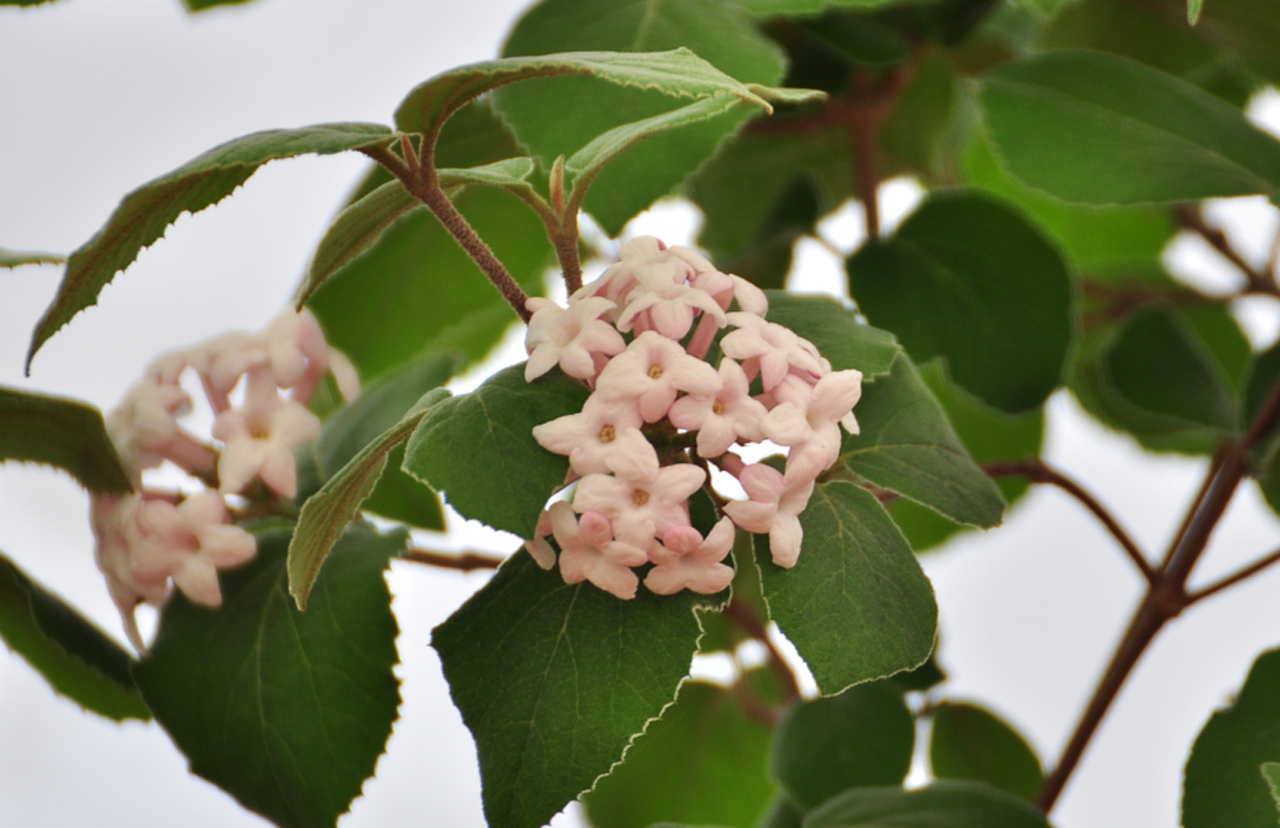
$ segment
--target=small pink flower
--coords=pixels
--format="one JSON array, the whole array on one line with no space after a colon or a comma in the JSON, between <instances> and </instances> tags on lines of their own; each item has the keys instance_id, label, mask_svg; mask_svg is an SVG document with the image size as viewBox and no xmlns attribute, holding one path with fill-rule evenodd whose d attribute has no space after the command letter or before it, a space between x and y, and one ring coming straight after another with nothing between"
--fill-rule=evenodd
<instances>
[{"instance_id":1,"label":"small pink flower","mask_svg":"<svg viewBox=\"0 0 1280 828\"><path fill-rule=\"evenodd\" d=\"M220 489L223 493L237 493L257 475L275 492L292 498L297 492L297 475L293 449L315 438L320 432L320 420L299 403L273 395L266 399L248 401L244 408L226 410L215 419L212 430L213 436L225 444L218 465Z\"/></svg>"},{"instance_id":2,"label":"small pink flower","mask_svg":"<svg viewBox=\"0 0 1280 828\"><path fill-rule=\"evenodd\" d=\"M552 301L535 297L527 300L526 305L533 312L526 338L526 346L530 355L525 371L526 381L531 381L558 364L565 373L579 379L589 380L596 376L595 355L601 354L611 356L622 352L627 345L618 331L599 317L614 307L614 303L606 298L588 296L571 302L569 308L562 308Z\"/></svg>"},{"instance_id":3,"label":"small pink flower","mask_svg":"<svg viewBox=\"0 0 1280 828\"><path fill-rule=\"evenodd\" d=\"M715 394L719 389L720 381L717 373L709 364L686 353L681 344L648 330L635 338L625 352L613 358L601 373L597 385L597 393L609 399L636 399L645 422L656 422L664 417L680 391L697 394Z\"/></svg>"},{"instance_id":4,"label":"small pink flower","mask_svg":"<svg viewBox=\"0 0 1280 828\"><path fill-rule=\"evenodd\" d=\"M793 567L798 558L803 532L798 516L807 505L815 485L813 479L800 479L788 478L771 467L763 464L754 464L745 467L739 475L739 480L750 499L746 501L734 501L725 505L724 511L740 527L753 533L769 535L773 563L785 568Z\"/></svg>"},{"instance_id":5,"label":"small pink flower","mask_svg":"<svg viewBox=\"0 0 1280 828\"><path fill-rule=\"evenodd\" d=\"M721 591L732 582L734 575L732 568L721 563L728 554L734 542L734 523L728 518L722 518L704 540L698 531L690 527L674 527L663 533L663 544L654 547L649 556L656 565L646 577L645 584L651 591L663 595L673 594L685 588L701 594L713 594Z\"/></svg>"},{"instance_id":6,"label":"small pink flower","mask_svg":"<svg viewBox=\"0 0 1280 828\"><path fill-rule=\"evenodd\" d=\"M633 400L607 400L594 393L587 401L580 413L561 417L533 428L533 435L540 445L554 453L568 456L573 470L580 475L614 472L625 478L638 481L650 481L657 475L659 466L656 451L640 430L643 421Z\"/></svg>"},{"instance_id":7,"label":"small pink flower","mask_svg":"<svg viewBox=\"0 0 1280 828\"><path fill-rule=\"evenodd\" d=\"M770 391L794 370L816 381L824 372L824 365L814 346L784 326L769 322L754 314L738 312L727 314L727 320L738 329L729 333L721 340L721 347L725 355L741 361L751 360L758 364L765 392Z\"/></svg>"},{"instance_id":8,"label":"small pink flower","mask_svg":"<svg viewBox=\"0 0 1280 828\"><path fill-rule=\"evenodd\" d=\"M851 410L860 398L862 373L853 369L829 373L810 388L802 380L779 384L774 393L780 402L765 416L762 425L765 435L778 444L795 447L814 445L826 455L826 468L834 463L839 454L841 439L839 426L843 423L850 433L857 434L858 427Z\"/></svg>"},{"instance_id":9,"label":"small pink flower","mask_svg":"<svg viewBox=\"0 0 1280 828\"><path fill-rule=\"evenodd\" d=\"M107 429L125 465L136 474L143 469L159 466L164 460L169 460L188 472L203 473L213 469L214 457L213 452L180 426L176 419L192 410L190 398L179 385L144 379L132 385L122 401L106 418Z\"/></svg>"},{"instance_id":10,"label":"small pink flower","mask_svg":"<svg viewBox=\"0 0 1280 828\"><path fill-rule=\"evenodd\" d=\"M592 511L585 512L579 521L569 503L558 501L548 511L556 540L561 549L560 560L561 575L566 583L571 584L587 580L604 590L622 599L634 598L640 581L631 567L645 564L648 555L634 547L614 540L609 520L602 514Z\"/></svg>"},{"instance_id":11,"label":"small pink flower","mask_svg":"<svg viewBox=\"0 0 1280 828\"><path fill-rule=\"evenodd\" d=\"M691 464L678 464L662 468L651 483L639 483L612 476L596 474L588 475L579 480L573 506L578 512L597 511L609 518L617 539L646 552L655 544L655 537L673 526L688 525L687 498L701 487L706 478L704 470Z\"/></svg>"},{"instance_id":12,"label":"small pink flower","mask_svg":"<svg viewBox=\"0 0 1280 828\"><path fill-rule=\"evenodd\" d=\"M688 395L677 400L671 407L668 416L672 423L679 428L698 431L697 448L699 456L710 458L723 454L735 441L755 442L764 439L760 424L768 413L764 406L749 395L749 384L745 373L737 363L725 357L721 362L718 374L722 387L715 395Z\"/></svg>"}]
</instances>

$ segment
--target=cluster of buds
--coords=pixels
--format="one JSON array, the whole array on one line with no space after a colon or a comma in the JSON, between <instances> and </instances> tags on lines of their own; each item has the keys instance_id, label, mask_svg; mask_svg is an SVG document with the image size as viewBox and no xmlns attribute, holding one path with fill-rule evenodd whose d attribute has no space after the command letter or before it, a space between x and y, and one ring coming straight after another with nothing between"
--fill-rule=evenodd
<instances>
[{"instance_id":1,"label":"cluster of buds","mask_svg":"<svg viewBox=\"0 0 1280 828\"><path fill-rule=\"evenodd\" d=\"M762 291L742 278L720 272L698 252L643 236L624 245L619 262L569 298L567 309L545 299L529 299L526 379L531 381L556 366L593 389L581 411L535 427L534 438L549 451L569 457L573 501L557 501L544 513L535 537L525 547L545 570L558 563L548 535L558 544L560 573L568 584L587 580L622 599L634 598L640 582L635 569L652 563L643 583L656 594L672 594L685 588L704 594L717 593L731 582L734 571L723 563L734 541L734 526L769 536L774 563L788 568L796 564L803 535L798 516L807 505L818 476L839 459L840 427L858 433L852 409L860 397L862 374L855 370L834 371L813 345L784 326L765 320L769 302ZM737 478L749 499L723 503L722 517L705 538L690 525L688 498L708 482L707 461ZM767 440L787 449L784 472L764 463L748 464L730 448ZM721 355L717 368L706 359L713 349Z\"/></svg>"},{"instance_id":2,"label":"cluster of buds","mask_svg":"<svg viewBox=\"0 0 1280 828\"><path fill-rule=\"evenodd\" d=\"M259 334L231 333L202 344L158 357L107 418L107 429L134 484L134 491L125 495L96 494L91 497L91 523L96 541L96 560L124 622L129 641L141 652L144 648L134 615L138 603L160 604L170 595L170 582L194 602L215 608L222 603L217 570L242 564L253 557L257 549L251 534L232 524L224 496L241 494L256 478L278 497L294 497L298 488L293 449L319 435L320 421L305 405L327 373L332 372L343 396L349 400L359 392L357 374L345 357L329 348L315 318L307 310L299 315L287 310ZM188 368L197 373L214 415L212 437L221 444L220 450L183 428L178 419L192 410L192 400L179 381ZM189 496L144 488L143 472L167 461L209 486L206 490ZM231 405L232 391L243 383L243 404Z\"/></svg>"}]
</instances>

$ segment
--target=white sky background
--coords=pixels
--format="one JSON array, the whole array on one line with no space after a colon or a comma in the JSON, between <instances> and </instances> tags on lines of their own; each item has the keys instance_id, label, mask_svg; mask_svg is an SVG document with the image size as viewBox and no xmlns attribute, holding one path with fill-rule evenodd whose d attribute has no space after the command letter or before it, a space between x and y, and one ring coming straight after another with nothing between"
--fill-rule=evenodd
<instances>
[{"instance_id":1,"label":"white sky background","mask_svg":"<svg viewBox=\"0 0 1280 828\"><path fill-rule=\"evenodd\" d=\"M345 120L388 122L399 100L414 84L450 67L492 57L522 1L452 3L403 0L268 0L189 17L175 0L65 0L51 6L0 14L0 247L68 252L90 238L126 192L226 140L257 130ZM75 397L109 409L154 354L234 328L258 329L285 305L321 232L364 165L358 156L279 161L264 168L232 199L195 217L186 217L40 352L30 380L21 376L30 330L57 289L58 267L0 271L0 384ZM949 697L982 700L1024 729L1047 762L1054 762L1139 594L1139 578L1097 523L1059 491L1038 487L997 532L971 536L924 560L939 596L943 627L941 658L951 677ZM1062 828L1159 828L1176 825L1182 763L1205 718L1238 687L1255 655L1280 642L1280 569L1190 611L1158 640L1115 705L1055 814ZM114 725L54 696L22 659L0 654L0 820L11 826L263 826L265 822L193 775L157 725ZM449 700L428 635L485 579L397 563L391 578L400 626L404 707L378 774L341 824L345 826L483 826L472 743ZM1084 419L1066 394L1051 400L1047 456L1095 492L1153 555L1167 543L1204 470L1202 461L1150 457ZM0 549L119 638L119 620L93 563L85 496L67 476L11 464L0 468ZM1204 564L1206 581L1280 545L1280 527L1250 485L1241 491ZM1227 287L1230 273L1193 241L1176 244L1179 272ZM1226 204L1217 213L1252 227L1251 250L1261 260L1276 220L1263 206ZM802 246L800 287L831 285L835 262L817 244ZM855 243L857 223L847 216L826 226L829 237L846 248ZM653 224L675 242L692 237L678 210ZM1275 339L1277 315L1265 308L1250 318L1260 342ZM901 214L912 198L909 186L887 193L886 212Z\"/></svg>"}]
</instances>

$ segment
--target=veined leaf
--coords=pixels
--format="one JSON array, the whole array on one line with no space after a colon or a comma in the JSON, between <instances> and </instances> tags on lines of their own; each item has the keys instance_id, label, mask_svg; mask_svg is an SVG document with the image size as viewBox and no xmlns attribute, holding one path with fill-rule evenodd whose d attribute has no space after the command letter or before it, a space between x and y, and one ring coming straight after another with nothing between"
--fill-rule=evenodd
<instances>
[{"instance_id":1,"label":"veined leaf","mask_svg":"<svg viewBox=\"0 0 1280 828\"><path fill-rule=\"evenodd\" d=\"M1277 823L1277 808L1267 783L1259 774L1262 764L1280 759L1280 650L1271 650L1258 657L1233 704L1214 713L1196 739L1186 766L1182 810L1182 824L1187 828L1271 828Z\"/></svg>"},{"instance_id":2,"label":"veined leaf","mask_svg":"<svg viewBox=\"0 0 1280 828\"><path fill-rule=\"evenodd\" d=\"M130 674L131 656L77 611L33 581L7 557L0 555L0 638L44 676L54 690L89 710L116 721L132 718L148 720L152 717Z\"/></svg>"},{"instance_id":3,"label":"veined leaf","mask_svg":"<svg viewBox=\"0 0 1280 828\"><path fill-rule=\"evenodd\" d=\"M1253 126L1241 111L1186 82L1133 61L1099 52L1064 51L1046 53L1003 65L985 75L982 98L992 138L1011 172L1025 183L1064 200L1093 204L1175 203L1211 197L1276 193L1280 188L1280 142Z\"/></svg>"},{"instance_id":4,"label":"veined leaf","mask_svg":"<svg viewBox=\"0 0 1280 828\"><path fill-rule=\"evenodd\" d=\"M779 50L736 5L713 0L681 0L677 2L651 2L647 0L545 0L530 8L515 25L503 49L503 55L541 55L576 48L609 50L637 61L648 61L643 52L659 56L666 50L693 50L719 78L729 78L750 92L749 84L775 85L782 79L783 61ZM659 115L684 104L657 86L615 86L602 77L558 77L538 83L498 89L494 100L524 146L547 168L558 155L570 156L610 129ZM653 136L608 165L586 196L583 206L611 235L617 235L626 221L675 188L714 152L722 140L748 118L747 108L739 109ZM696 97L729 92L736 87L705 84ZM759 106L765 97L752 92L758 100L749 100Z\"/></svg>"},{"instance_id":5,"label":"veined leaf","mask_svg":"<svg viewBox=\"0 0 1280 828\"><path fill-rule=\"evenodd\" d=\"M934 647L937 622L937 609L932 589L909 545L873 495L848 481L831 481L816 487L807 508L799 516L804 535L798 562L791 570L779 567L770 560L767 536L757 535L756 559L770 615L807 663L822 694L833 695L852 685L909 670L924 662Z\"/></svg>"},{"instance_id":6,"label":"veined leaf","mask_svg":"<svg viewBox=\"0 0 1280 828\"><path fill-rule=\"evenodd\" d=\"M324 562L350 522L355 519L362 503L369 497L382 474L391 451L407 439L430 408L451 396L447 390L436 389L429 392L393 425L357 453L312 496L303 505L288 551L289 590L301 611L307 608L308 596Z\"/></svg>"},{"instance_id":7,"label":"veined leaf","mask_svg":"<svg viewBox=\"0 0 1280 828\"><path fill-rule=\"evenodd\" d=\"M634 600L621 600L586 582L567 586L556 571L542 571L528 554L520 552L502 565L489 583L433 633L432 645L439 653L454 701L475 738L480 762L485 813L491 828L525 828L542 825L611 768L635 736L674 700L678 683L687 674L700 632L694 608L716 608L725 596L703 596L686 592L661 598L642 588Z\"/></svg>"},{"instance_id":8,"label":"veined leaf","mask_svg":"<svg viewBox=\"0 0 1280 828\"><path fill-rule=\"evenodd\" d=\"M859 435L844 435L841 456L847 467L876 485L898 493L931 508L955 522L990 528L1001 523L1005 504L997 485L975 464L948 421L947 416L906 356L900 355L889 374L864 385L863 396L853 411L861 426Z\"/></svg>"},{"instance_id":9,"label":"veined leaf","mask_svg":"<svg viewBox=\"0 0 1280 828\"><path fill-rule=\"evenodd\" d=\"M400 700L395 674L397 629L384 576L389 560L404 549L407 533L380 535L367 528L353 526L340 540L313 589L308 613L296 609L286 587L286 532L274 531L259 535L257 558L246 567L220 575L224 604L218 611L198 606L176 593L162 612L159 631L149 657L134 667L136 680L158 720L190 761L191 771L221 787L245 806L282 827L331 828L370 776L390 734Z\"/></svg>"},{"instance_id":10,"label":"veined leaf","mask_svg":"<svg viewBox=\"0 0 1280 828\"><path fill-rule=\"evenodd\" d=\"M133 488L128 471L124 467L108 434L101 414L96 408L76 401L0 388L0 461L13 460L46 464L65 470L92 492L127 492Z\"/></svg>"},{"instance_id":11,"label":"veined leaf","mask_svg":"<svg viewBox=\"0 0 1280 828\"><path fill-rule=\"evenodd\" d=\"M24 251L16 251L0 248L0 268L13 268L25 265L42 264L60 264L65 263L66 257L60 254Z\"/></svg>"},{"instance_id":12,"label":"veined leaf","mask_svg":"<svg viewBox=\"0 0 1280 828\"><path fill-rule=\"evenodd\" d=\"M770 770L793 801L807 808L813 808L848 788L902 784L910 767L915 739L915 719L905 702L902 690L890 681L880 681L849 688L835 696L800 702L791 708L778 725L770 758Z\"/></svg>"},{"instance_id":13,"label":"veined leaf","mask_svg":"<svg viewBox=\"0 0 1280 828\"><path fill-rule=\"evenodd\" d=\"M717 824L730 828L754 828L773 795L775 788L768 776L767 761L772 732L768 726L748 716L732 689L691 679L681 684L675 703L664 710L627 749L625 759L581 798L591 825L613 828L646 828L665 819L695 825Z\"/></svg>"},{"instance_id":14,"label":"veined leaf","mask_svg":"<svg viewBox=\"0 0 1280 828\"><path fill-rule=\"evenodd\" d=\"M989 711L977 705L943 702L933 707L930 749L930 763L933 774L937 779L969 780L982 782L1033 803L1043 782L1044 774L1039 760L1024 738L1008 724Z\"/></svg>"},{"instance_id":15,"label":"veined leaf","mask_svg":"<svg viewBox=\"0 0 1280 828\"><path fill-rule=\"evenodd\" d=\"M356 123L314 125L299 129L262 131L220 145L166 175L143 185L126 196L106 224L91 240L71 254L58 293L36 327L27 360L27 368L40 346L82 309L95 304L102 288L133 262L140 251L160 238L169 226L184 212L196 213L220 201L249 179L260 166L271 161L307 153L330 154L390 143L394 132L383 125Z\"/></svg>"},{"instance_id":16,"label":"veined leaf","mask_svg":"<svg viewBox=\"0 0 1280 828\"><path fill-rule=\"evenodd\" d=\"M563 75L589 75L619 85L658 90L668 96L691 97L730 94L771 111L770 105L758 94L737 80L721 72L688 49L680 48L665 52L645 53L608 52L569 52L526 57L505 57L452 70L429 80L413 89L397 109L396 125L403 132L436 135L444 122L458 109L478 96L501 86L525 80Z\"/></svg>"},{"instance_id":17,"label":"veined leaf","mask_svg":"<svg viewBox=\"0 0 1280 828\"><path fill-rule=\"evenodd\" d=\"M532 427L580 411L589 394L586 385L555 370L531 383L525 381L523 363L498 372L472 393L456 397L432 407L409 440L403 470L443 494L460 515L532 539L541 511L554 491L563 484L569 470L568 458L545 450L533 437Z\"/></svg>"},{"instance_id":18,"label":"veined leaf","mask_svg":"<svg viewBox=\"0 0 1280 828\"><path fill-rule=\"evenodd\" d=\"M917 363L945 356L954 381L998 408L1013 412L1037 408L1058 385L1073 330L1072 288L1069 272L1059 252L1019 211L977 191L936 191L900 225L892 238L867 243L847 260L850 289L858 306L871 322L894 332Z\"/></svg>"},{"instance_id":19,"label":"veined leaf","mask_svg":"<svg viewBox=\"0 0 1280 828\"><path fill-rule=\"evenodd\" d=\"M1050 828L1045 816L1032 805L1010 794L973 782L937 782L926 787L907 791L897 788L862 788L846 791L810 813L804 824L806 828L882 828L886 826L945 826L949 828Z\"/></svg>"},{"instance_id":20,"label":"veined leaf","mask_svg":"<svg viewBox=\"0 0 1280 828\"><path fill-rule=\"evenodd\" d=\"M1194 26L1197 24L1203 9L1204 0L1187 0L1187 18L1189 25Z\"/></svg>"}]
</instances>

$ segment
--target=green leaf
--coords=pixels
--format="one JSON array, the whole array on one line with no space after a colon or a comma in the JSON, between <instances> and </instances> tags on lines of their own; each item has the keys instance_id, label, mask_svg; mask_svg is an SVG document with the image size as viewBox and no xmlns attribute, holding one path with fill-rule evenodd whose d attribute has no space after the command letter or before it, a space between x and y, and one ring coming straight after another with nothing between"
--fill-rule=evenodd
<instances>
[{"instance_id":1,"label":"green leaf","mask_svg":"<svg viewBox=\"0 0 1280 828\"><path fill-rule=\"evenodd\" d=\"M133 718L145 721L152 717L130 675L129 666L132 660L128 653L73 608L32 580L6 556L0 554L0 635L9 648L20 655L45 678L56 692L69 698L84 708L116 721Z\"/></svg>"},{"instance_id":2,"label":"green leaf","mask_svg":"<svg viewBox=\"0 0 1280 828\"><path fill-rule=\"evenodd\" d=\"M770 614L810 668L820 691L827 696L859 683L912 669L926 660L934 646L938 614L932 590L910 547L872 494L846 481L832 481L816 487L807 508L799 515L804 537L798 562L792 569L782 569L770 560L767 536L757 536L756 558Z\"/></svg>"},{"instance_id":3,"label":"green leaf","mask_svg":"<svg viewBox=\"0 0 1280 828\"><path fill-rule=\"evenodd\" d=\"M107 432L101 413L95 408L80 402L0 387L0 461L14 460L47 464L67 471L90 491L119 493L133 490L130 475L123 465Z\"/></svg>"},{"instance_id":4,"label":"green leaf","mask_svg":"<svg viewBox=\"0 0 1280 828\"><path fill-rule=\"evenodd\" d=\"M366 382L428 350L461 350L470 362L481 358L496 344L509 324L519 320L485 276L427 209L404 214L361 256L351 260L307 300L321 322L330 343L350 357ZM465 188L453 202L527 292L541 294L543 274L554 256L542 223L526 204L511 195L491 188ZM485 101L464 107L447 125L437 145L437 164L450 168L475 168L520 153L511 135ZM376 166L351 199L355 203L391 179L388 173Z\"/></svg>"},{"instance_id":5,"label":"green leaf","mask_svg":"<svg viewBox=\"0 0 1280 828\"><path fill-rule=\"evenodd\" d=\"M193 13L220 6L233 5L240 5L251 1L249 0L181 0L189 11Z\"/></svg>"},{"instance_id":6,"label":"green leaf","mask_svg":"<svg viewBox=\"0 0 1280 828\"><path fill-rule=\"evenodd\" d=\"M1229 432L1234 429L1237 419L1232 393L1221 371L1199 343L1198 339L1172 307L1166 304L1156 304L1134 313L1126 322L1103 358L1103 369L1118 392L1126 401L1147 413L1180 419L1190 423Z\"/></svg>"},{"instance_id":7,"label":"green leaf","mask_svg":"<svg viewBox=\"0 0 1280 828\"><path fill-rule=\"evenodd\" d=\"M772 732L768 726L748 716L731 689L693 680L682 683L674 705L669 707L628 747L624 761L582 798L589 823L597 828L646 828L656 822L667 821L699 825L715 823L730 828L753 828L775 793L768 774L767 760Z\"/></svg>"},{"instance_id":8,"label":"green leaf","mask_svg":"<svg viewBox=\"0 0 1280 828\"><path fill-rule=\"evenodd\" d=\"M1097 52L1067 51L1043 54L1003 65L986 75L982 97L991 136L1012 173L1027 184L1064 200L1094 204L1171 203L1213 197L1276 192L1280 185L1280 142L1250 124L1241 111L1184 81L1124 58Z\"/></svg>"},{"instance_id":9,"label":"green leaf","mask_svg":"<svg viewBox=\"0 0 1280 828\"><path fill-rule=\"evenodd\" d=\"M25 265L42 264L60 264L65 263L66 257L60 254L24 251L16 251L0 248L0 268L14 268Z\"/></svg>"},{"instance_id":10,"label":"green leaf","mask_svg":"<svg viewBox=\"0 0 1280 828\"><path fill-rule=\"evenodd\" d=\"M1013 416L989 406L947 380L943 366L935 361L918 368L919 375L942 407L952 428L974 462L979 464L1020 459L1040 455L1045 427L1043 411L1038 409ZM963 528L932 509L904 497L890 503L888 510L917 553L936 547ZM1006 503L1012 506L1030 488L1027 479L1019 477L1002 477L994 481Z\"/></svg>"},{"instance_id":11,"label":"green leaf","mask_svg":"<svg viewBox=\"0 0 1280 828\"><path fill-rule=\"evenodd\" d=\"M770 106L759 95L687 49L677 48L669 51L636 54L640 49L630 49L628 53L608 51L580 51L519 57L509 50L503 58L470 65L441 74L414 88L396 110L396 123L401 132L434 135L457 109L484 93L519 81L568 75L588 75L616 85L656 90L667 96L698 97L728 94L770 110Z\"/></svg>"},{"instance_id":12,"label":"green leaf","mask_svg":"<svg viewBox=\"0 0 1280 828\"><path fill-rule=\"evenodd\" d=\"M388 182L346 207L332 223L316 250L305 282L297 293L296 304L299 310L327 279L340 272L350 262L369 250L397 220L406 214L425 206L409 193L397 179Z\"/></svg>"},{"instance_id":13,"label":"green leaf","mask_svg":"<svg viewBox=\"0 0 1280 828\"><path fill-rule=\"evenodd\" d=\"M1148 207L1084 207L1067 204L1026 187L1002 169L989 139L980 132L970 143L963 157L964 177L969 184L981 187L1018 205L1061 245L1073 263L1080 268L1158 258L1176 230L1172 214L1168 209Z\"/></svg>"},{"instance_id":14,"label":"green leaf","mask_svg":"<svg viewBox=\"0 0 1280 828\"><path fill-rule=\"evenodd\" d=\"M737 7L717 0L682 0L673 3L644 0L545 0L527 11L514 27L502 51L505 56L546 54L572 48L615 50L610 60L625 61L668 73L672 80L642 84L630 83L623 73L624 88L605 84L609 76L560 78L497 90L496 103L525 146L547 167L557 155L571 155L600 135L618 126L657 116L681 105L671 94L700 97L727 93L756 104L740 90L752 91L748 84L776 85L784 69L779 51ZM747 110L739 110L647 139L602 171L583 204L610 235L617 235L627 220L673 189L715 151L719 143L747 118ZM693 57L689 49L705 61L695 69L707 77L692 87L679 78L693 73L682 66L665 70L666 54L681 55L682 63ZM547 58L519 58L523 61L551 60Z\"/></svg>"},{"instance_id":15,"label":"green leaf","mask_svg":"<svg viewBox=\"0 0 1280 828\"><path fill-rule=\"evenodd\" d=\"M1260 765L1280 759L1280 649L1262 653L1254 663L1242 689L1231 706L1214 713L1196 739L1186 766L1181 825L1190 828L1272 828L1277 824L1277 807L1270 794L1268 785L1259 781Z\"/></svg>"},{"instance_id":16,"label":"green leaf","mask_svg":"<svg viewBox=\"0 0 1280 828\"><path fill-rule=\"evenodd\" d=\"M890 374L865 385L862 398L853 410L861 428L859 435L845 435L841 450L843 462L853 471L881 488L889 489L933 509L956 522L989 528L1000 524L1006 506L997 485L975 464L949 423L945 412L904 354L897 359Z\"/></svg>"},{"instance_id":17,"label":"green leaf","mask_svg":"<svg viewBox=\"0 0 1280 828\"><path fill-rule=\"evenodd\" d=\"M933 775L939 779L978 781L1007 792L1029 802L1034 802L1044 777L1040 761L1022 736L1006 722L980 706L942 701L933 708L930 759Z\"/></svg>"},{"instance_id":18,"label":"green leaf","mask_svg":"<svg viewBox=\"0 0 1280 828\"><path fill-rule=\"evenodd\" d=\"M331 826L361 791L388 739L400 699L395 674L397 629L384 576L389 560L405 547L406 533L379 535L367 528L352 527L338 544L313 589L308 613L297 611L286 589L287 532L275 531L259 535L257 560L242 569L221 574L223 606L217 611L194 605L177 593L164 608L152 653L134 669L137 682L158 720L190 761L191 771L224 789L245 807L282 826Z\"/></svg>"},{"instance_id":19,"label":"green leaf","mask_svg":"<svg viewBox=\"0 0 1280 828\"><path fill-rule=\"evenodd\" d=\"M864 7L871 8L899 2L899 0L736 0L740 5L756 16L771 16L776 15L797 16L813 14L834 7Z\"/></svg>"},{"instance_id":20,"label":"green leaf","mask_svg":"<svg viewBox=\"0 0 1280 828\"><path fill-rule=\"evenodd\" d=\"M872 323L894 332L917 363L945 356L954 381L998 408L1013 412L1037 408L1058 385L1073 328L1072 287L1066 265L1053 245L1016 210L975 190L933 192L889 239L866 244L847 261L850 289L860 309Z\"/></svg>"},{"instance_id":21,"label":"green leaf","mask_svg":"<svg viewBox=\"0 0 1280 828\"><path fill-rule=\"evenodd\" d=\"M432 408L413 434L406 449L404 470L442 494L461 515L530 539L547 499L563 484L569 470L568 458L545 450L533 437L532 427L580 411L590 393L585 385L556 371L526 383L523 363L495 374L472 394L455 397Z\"/></svg>"},{"instance_id":22,"label":"green leaf","mask_svg":"<svg viewBox=\"0 0 1280 828\"><path fill-rule=\"evenodd\" d=\"M113 279L116 273L128 267L142 249L154 243L183 212L195 213L220 201L249 179L258 168L267 162L308 153L326 154L388 144L394 133L386 126L358 123L340 123L254 133L220 145L175 170L129 193L95 237L71 254L58 293L36 327L27 360L27 368L40 346L80 311L96 303L100 291Z\"/></svg>"},{"instance_id":23,"label":"green leaf","mask_svg":"<svg viewBox=\"0 0 1280 828\"><path fill-rule=\"evenodd\" d=\"M805 814L804 810L798 805L790 800L784 793L778 793L768 810L757 824L756 828L801 828Z\"/></svg>"},{"instance_id":24,"label":"green leaf","mask_svg":"<svg viewBox=\"0 0 1280 828\"><path fill-rule=\"evenodd\" d=\"M542 571L528 554L517 553L498 570L493 579L433 634L433 646L439 652L454 701L475 738L480 762L485 813L492 828L525 828L542 825L619 760L630 741L674 699L677 685L687 672L700 630L693 609L717 607L721 598L687 593L662 598L642 589L634 600L620 600L588 583L565 585L557 572Z\"/></svg>"},{"instance_id":25,"label":"green leaf","mask_svg":"<svg viewBox=\"0 0 1280 828\"><path fill-rule=\"evenodd\" d=\"M823 357L830 361L834 370L856 369L862 372L865 380L888 373L902 350L892 334L858 321L855 314L832 297L821 295L800 295L777 291L766 291L769 302L768 321L787 327L816 346Z\"/></svg>"},{"instance_id":26,"label":"green leaf","mask_svg":"<svg viewBox=\"0 0 1280 828\"><path fill-rule=\"evenodd\" d=\"M944 828L1051 828L1045 817L1033 806L1013 796L978 783L964 782L938 782L927 787L908 791L897 788L864 788L847 791L810 813L804 824L807 828Z\"/></svg>"},{"instance_id":27,"label":"green leaf","mask_svg":"<svg viewBox=\"0 0 1280 828\"><path fill-rule=\"evenodd\" d=\"M795 704L779 724L770 759L770 770L792 800L806 808L813 808L844 790L855 787L902 784L910 767L915 737L915 721L900 689L890 682L874 682L847 689L838 695Z\"/></svg>"},{"instance_id":28,"label":"green leaf","mask_svg":"<svg viewBox=\"0 0 1280 828\"><path fill-rule=\"evenodd\" d=\"M383 473L389 453L408 438L430 408L449 398L449 391L436 389L426 393L400 420L367 444L325 483L322 488L304 502L288 551L288 570L289 590L301 611L307 609L308 597L324 563L350 523L357 517L360 507L373 491Z\"/></svg>"}]
</instances>

